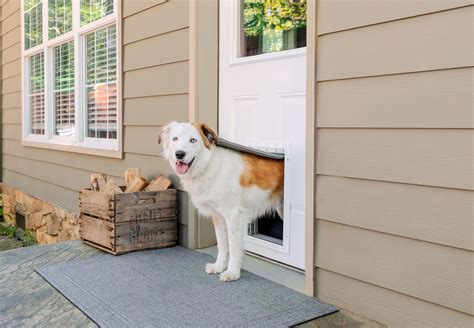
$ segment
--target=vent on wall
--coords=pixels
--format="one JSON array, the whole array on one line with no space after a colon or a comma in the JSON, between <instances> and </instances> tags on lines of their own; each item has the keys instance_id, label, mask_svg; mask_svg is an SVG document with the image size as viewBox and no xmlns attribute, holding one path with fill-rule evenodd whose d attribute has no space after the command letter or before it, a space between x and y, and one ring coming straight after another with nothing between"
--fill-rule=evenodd
<instances>
[{"instance_id":1,"label":"vent on wall","mask_svg":"<svg viewBox=\"0 0 474 328\"><path fill-rule=\"evenodd\" d=\"M23 213L17 212L16 215L16 227L20 229L26 230L26 226L25 215Z\"/></svg>"}]
</instances>

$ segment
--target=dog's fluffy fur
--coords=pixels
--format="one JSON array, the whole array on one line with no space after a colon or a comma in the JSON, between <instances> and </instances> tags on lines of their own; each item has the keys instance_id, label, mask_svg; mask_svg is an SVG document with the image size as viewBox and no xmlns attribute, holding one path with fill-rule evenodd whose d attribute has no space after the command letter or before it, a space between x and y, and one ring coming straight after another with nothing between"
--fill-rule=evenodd
<instances>
[{"instance_id":1,"label":"dog's fluffy fur","mask_svg":"<svg viewBox=\"0 0 474 328\"><path fill-rule=\"evenodd\" d=\"M182 181L183 187L191 196L193 202L201 215L211 217L215 228L218 250L218 255L215 263L208 263L205 269L207 273L220 273L220 281L230 281L239 279L240 275L242 255L242 241L246 231L248 222L269 211L276 210L282 218L283 198L284 165L282 161L269 159L249 154L245 154L215 146L217 139L217 135L208 125L201 123L184 123L170 122L160 133L159 141L163 147L163 154Z\"/></svg>"}]
</instances>

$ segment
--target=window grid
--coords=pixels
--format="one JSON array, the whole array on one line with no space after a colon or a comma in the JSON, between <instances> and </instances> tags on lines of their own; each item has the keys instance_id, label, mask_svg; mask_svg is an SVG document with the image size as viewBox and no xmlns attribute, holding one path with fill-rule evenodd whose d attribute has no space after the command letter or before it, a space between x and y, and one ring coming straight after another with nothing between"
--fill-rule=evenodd
<instances>
[{"instance_id":1,"label":"window grid","mask_svg":"<svg viewBox=\"0 0 474 328\"><path fill-rule=\"evenodd\" d=\"M58 45L54 49L54 90L53 90L55 121L55 135L64 136L73 136L75 133L75 90L74 67L74 45L73 41Z\"/></svg>"},{"instance_id":2,"label":"window grid","mask_svg":"<svg viewBox=\"0 0 474 328\"><path fill-rule=\"evenodd\" d=\"M42 43L43 41L43 36L42 27L43 23L42 16L43 15L42 0L29 0L25 2L24 18L25 26L25 33L24 37L25 43L25 49L29 49Z\"/></svg>"},{"instance_id":3,"label":"window grid","mask_svg":"<svg viewBox=\"0 0 474 328\"><path fill-rule=\"evenodd\" d=\"M82 26L100 19L112 13L113 13L113 0L81 0L81 16L80 14L81 26Z\"/></svg>"},{"instance_id":4,"label":"window grid","mask_svg":"<svg viewBox=\"0 0 474 328\"><path fill-rule=\"evenodd\" d=\"M87 137L100 138L117 139L117 93L116 70L117 53L116 52L116 30L115 26L108 26L86 35L86 84L88 117L87 120Z\"/></svg>"},{"instance_id":5,"label":"window grid","mask_svg":"<svg viewBox=\"0 0 474 328\"><path fill-rule=\"evenodd\" d=\"M22 12L23 52L22 61L24 69L24 86L27 90L24 96L25 112L24 119L23 140L51 144L55 144L118 151L119 147L118 140L119 117L118 108L119 103L117 73L118 66L117 41L117 16L114 8L116 0L23 0ZM88 10L90 23L85 23L83 17L83 9L86 5ZM38 87L38 81L42 81L42 89ZM92 63L94 68L88 67ZM91 39L93 44L87 42Z\"/></svg>"},{"instance_id":6,"label":"window grid","mask_svg":"<svg viewBox=\"0 0 474 328\"><path fill-rule=\"evenodd\" d=\"M34 134L43 135L45 132L45 104L44 81L44 53L42 52L29 57L29 74L30 78L29 89L30 116L30 133Z\"/></svg>"},{"instance_id":7,"label":"window grid","mask_svg":"<svg viewBox=\"0 0 474 328\"><path fill-rule=\"evenodd\" d=\"M52 39L63 34L72 31L72 0L48 0L48 35L49 39Z\"/></svg>"}]
</instances>

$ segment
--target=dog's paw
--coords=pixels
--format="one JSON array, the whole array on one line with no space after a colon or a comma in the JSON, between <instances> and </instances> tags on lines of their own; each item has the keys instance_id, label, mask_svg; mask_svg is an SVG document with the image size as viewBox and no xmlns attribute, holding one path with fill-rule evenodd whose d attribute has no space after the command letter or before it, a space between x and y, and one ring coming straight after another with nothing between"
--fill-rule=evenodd
<instances>
[{"instance_id":1,"label":"dog's paw","mask_svg":"<svg viewBox=\"0 0 474 328\"><path fill-rule=\"evenodd\" d=\"M226 282L229 281L234 281L239 279L241 274L230 271L226 271L220 274L220 281Z\"/></svg>"},{"instance_id":2,"label":"dog's paw","mask_svg":"<svg viewBox=\"0 0 474 328\"><path fill-rule=\"evenodd\" d=\"M220 265L216 263L207 263L206 265L205 272L209 274L218 274L224 271L225 267L225 265Z\"/></svg>"}]
</instances>

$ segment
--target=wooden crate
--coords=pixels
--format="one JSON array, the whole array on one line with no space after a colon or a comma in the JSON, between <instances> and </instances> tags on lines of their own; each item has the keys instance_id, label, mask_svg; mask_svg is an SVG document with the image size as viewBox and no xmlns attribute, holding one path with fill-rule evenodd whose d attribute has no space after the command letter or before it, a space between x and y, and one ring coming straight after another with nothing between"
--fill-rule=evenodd
<instances>
[{"instance_id":1,"label":"wooden crate","mask_svg":"<svg viewBox=\"0 0 474 328\"><path fill-rule=\"evenodd\" d=\"M177 191L173 189L161 191L152 191L129 193L108 194L84 189L80 191L80 236L83 241L91 245L116 255L138 250L167 247L176 245L177 237Z\"/></svg>"}]
</instances>

